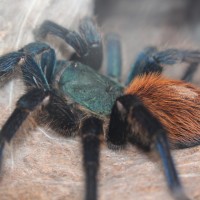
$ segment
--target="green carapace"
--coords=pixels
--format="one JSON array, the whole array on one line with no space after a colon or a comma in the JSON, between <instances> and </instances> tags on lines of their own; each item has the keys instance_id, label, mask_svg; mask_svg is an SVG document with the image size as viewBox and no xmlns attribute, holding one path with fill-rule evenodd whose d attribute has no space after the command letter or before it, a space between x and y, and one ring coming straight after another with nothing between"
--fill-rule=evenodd
<instances>
[{"instance_id":1,"label":"green carapace","mask_svg":"<svg viewBox=\"0 0 200 200\"><path fill-rule=\"evenodd\" d=\"M123 86L107 77L100 74L91 68L87 66L77 62L66 62L64 70L62 72L59 82L59 87L62 93L63 93L79 104L83 106L93 112L100 115L109 115L114 102L118 96L122 95L123 91Z\"/></svg>"}]
</instances>

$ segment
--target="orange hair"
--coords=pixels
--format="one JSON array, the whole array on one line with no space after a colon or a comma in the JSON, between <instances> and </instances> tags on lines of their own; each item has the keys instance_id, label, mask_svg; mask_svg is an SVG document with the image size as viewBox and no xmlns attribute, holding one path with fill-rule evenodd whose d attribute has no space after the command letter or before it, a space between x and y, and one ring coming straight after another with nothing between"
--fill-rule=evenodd
<instances>
[{"instance_id":1,"label":"orange hair","mask_svg":"<svg viewBox=\"0 0 200 200\"><path fill-rule=\"evenodd\" d=\"M168 137L172 147L188 147L196 145L200 142L200 89L192 84L181 81L176 80L172 80L165 78L161 75L157 74L150 74L136 77L125 90L125 94L133 94L137 95L146 107L164 126L168 133Z\"/></svg>"}]
</instances>

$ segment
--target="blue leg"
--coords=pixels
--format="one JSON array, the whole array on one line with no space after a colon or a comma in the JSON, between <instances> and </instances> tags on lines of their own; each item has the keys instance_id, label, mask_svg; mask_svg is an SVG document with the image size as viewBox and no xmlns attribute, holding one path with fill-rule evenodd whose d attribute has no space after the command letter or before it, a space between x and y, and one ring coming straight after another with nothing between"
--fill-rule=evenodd
<instances>
[{"instance_id":1,"label":"blue leg","mask_svg":"<svg viewBox=\"0 0 200 200\"><path fill-rule=\"evenodd\" d=\"M38 65L35 61L30 55L26 55L26 56L22 64L20 64L23 75L23 80L26 86L29 87L43 88L44 89L49 90L49 85L45 75L43 71L42 70L41 66Z\"/></svg>"},{"instance_id":2,"label":"blue leg","mask_svg":"<svg viewBox=\"0 0 200 200\"><path fill-rule=\"evenodd\" d=\"M25 53L26 55L30 55L33 57L41 55L41 57L39 65L41 68L41 69L45 75L46 78L48 83L51 84L52 84L53 78L55 72L56 62L56 58L55 51L48 45L44 43L36 42L35 43L31 43L22 48L20 51Z\"/></svg>"},{"instance_id":3,"label":"blue leg","mask_svg":"<svg viewBox=\"0 0 200 200\"><path fill-rule=\"evenodd\" d=\"M131 69L131 71L125 84L129 84L137 75L144 74L152 73L154 72L161 73L163 69L163 66L168 65L173 65L175 64L184 62L189 63L199 63L200 61L200 51L179 50L177 49L169 49L162 51L158 52L156 48L154 47L148 47L141 53L140 53Z\"/></svg>"},{"instance_id":4,"label":"blue leg","mask_svg":"<svg viewBox=\"0 0 200 200\"><path fill-rule=\"evenodd\" d=\"M52 49L51 48L48 52L44 52L41 57L41 61L40 64L43 71L43 72L47 72L45 73L48 83L51 84L53 83L54 73L55 75L56 62L56 58L55 51Z\"/></svg>"},{"instance_id":5,"label":"blue leg","mask_svg":"<svg viewBox=\"0 0 200 200\"><path fill-rule=\"evenodd\" d=\"M102 64L103 57L102 42L101 36L95 23L90 17L86 17L81 20L79 28L79 31L82 37L86 42L88 47L88 51L86 55L81 58L75 57L75 61L76 60L91 67L96 70L100 69L100 68Z\"/></svg>"},{"instance_id":6,"label":"blue leg","mask_svg":"<svg viewBox=\"0 0 200 200\"><path fill-rule=\"evenodd\" d=\"M106 48L107 66L107 72L108 76L113 78L115 80L120 81L121 75L122 66L121 53L121 45L118 34L111 33L109 34L107 34L105 40L106 44Z\"/></svg>"},{"instance_id":7,"label":"blue leg","mask_svg":"<svg viewBox=\"0 0 200 200\"><path fill-rule=\"evenodd\" d=\"M31 112L35 110L38 106L38 105L42 105L45 98L45 97L49 96L48 92L44 92L44 90L36 89L32 89L25 94L17 101L16 108L3 126L0 132L0 167L2 163L3 150L5 142L10 142L13 137L22 124L26 119Z\"/></svg>"},{"instance_id":8,"label":"blue leg","mask_svg":"<svg viewBox=\"0 0 200 200\"><path fill-rule=\"evenodd\" d=\"M48 34L54 35L62 39L68 44L73 47L78 55L82 57L83 56L87 53L87 45L86 43L77 32L73 31L71 31L51 21L47 20L45 21L44 21L40 27L36 32L36 38L45 38L47 35Z\"/></svg>"},{"instance_id":9,"label":"blue leg","mask_svg":"<svg viewBox=\"0 0 200 200\"><path fill-rule=\"evenodd\" d=\"M49 89L49 85L52 81L53 75L55 69L55 65L56 59L54 50L49 47L48 45L41 43L32 43L28 45L21 49L17 52L10 53L0 57L0 76L2 80L4 78L2 77L7 77L12 74L18 64L20 66L23 73L23 79L25 83L28 87L32 86L47 89ZM37 64L36 59L36 57L40 55L38 54L41 54L40 64Z\"/></svg>"},{"instance_id":10,"label":"blue leg","mask_svg":"<svg viewBox=\"0 0 200 200\"><path fill-rule=\"evenodd\" d=\"M20 52L12 52L14 53L9 53L0 57L0 81L1 85L5 83L3 82L7 82L5 81L10 78L10 77L13 73L15 69L15 66L19 63L22 58L23 58L24 54Z\"/></svg>"},{"instance_id":11,"label":"blue leg","mask_svg":"<svg viewBox=\"0 0 200 200\"><path fill-rule=\"evenodd\" d=\"M165 175L167 180L168 186L170 189L175 198L175 199L180 200L189 200L189 199L185 194L182 187L176 170L169 148L170 148L168 142L166 135L167 134L160 133L156 135L155 142L155 146L159 154L163 164L164 168Z\"/></svg>"},{"instance_id":12,"label":"blue leg","mask_svg":"<svg viewBox=\"0 0 200 200\"><path fill-rule=\"evenodd\" d=\"M154 54L156 54L157 50L155 47L147 47L138 55L135 62L131 67L131 68L130 72L126 81L126 85L127 85L138 75L151 72L157 72L161 73L162 72L162 68L159 64L154 58Z\"/></svg>"},{"instance_id":13,"label":"blue leg","mask_svg":"<svg viewBox=\"0 0 200 200\"><path fill-rule=\"evenodd\" d=\"M36 32L36 37L43 38L45 38L47 34L51 34L61 38L62 39L68 44L73 47L76 52L76 53L72 55L71 60L78 61L91 67L97 70L101 67L102 59L102 44L101 37L96 26L94 22L91 18L87 17L81 21L79 28L80 34L74 31L71 31L51 21L45 21Z\"/></svg>"},{"instance_id":14,"label":"blue leg","mask_svg":"<svg viewBox=\"0 0 200 200\"><path fill-rule=\"evenodd\" d=\"M82 19L79 26L79 31L82 37L86 42L89 48L95 47L96 46L98 47L102 45L101 36L96 25L95 26L95 22L89 17L86 17Z\"/></svg>"}]
</instances>

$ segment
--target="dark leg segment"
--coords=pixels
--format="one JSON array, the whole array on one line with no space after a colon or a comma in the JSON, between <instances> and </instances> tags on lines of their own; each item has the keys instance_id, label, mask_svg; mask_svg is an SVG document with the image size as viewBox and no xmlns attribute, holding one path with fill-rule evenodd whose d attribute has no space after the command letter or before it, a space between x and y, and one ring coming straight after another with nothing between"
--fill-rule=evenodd
<instances>
[{"instance_id":1,"label":"dark leg segment","mask_svg":"<svg viewBox=\"0 0 200 200\"><path fill-rule=\"evenodd\" d=\"M101 41L101 36L96 25L95 26L95 22L89 17L86 17L82 19L79 26L79 32L80 32L82 37L86 42L89 48L91 48L93 46L99 46L97 47L101 46L102 42Z\"/></svg>"},{"instance_id":2,"label":"dark leg segment","mask_svg":"<svg viewBox=\"0 0 200 200\"><path fill-rule=\"evenodd\" d=\"M107 66L107 73L109 77L111 77L116 80L119 81L121 77L121 70L122 66L121 53L121 46L120 42L119 37L117 34L111 33L109 34L107 34L105 39L106 43L106 48Z\"/></svg>"},{"instance_id":3,"label":"dark leg segment","mask_svg":"<svg viewBox=\"0 0 200 200\"><path fill-rule=\"evenodd\" d=\"M173 65L175 64L184 62L189 63L199 63L200 61L200 51L190 51L186 50L170 49L158 52L156 48L152 47L148 47L138 56L132 68L129 76L127 80L126 84L129 84L135 77L136 76L140 74L150 73L154 72L161 73L164 65Z\"/></svg>"},{"instance_id":4,"label":"dark leg segment","mask_svg":"<svg viewBox=\"0 0 200 200\"><path fill-rule=\"evenodd\" d=\"M154 55L155 55L157 51L156 47L147 47L137 56L136 60L132 66L130 72L126 81L126 85L128 85L137 75L141 75L147 73L151 73L156 72L161 73L162 71L162 67L158 61L154 59Z\"/></svg>"},{"instance_id":5,"label":"dark leg segment","mask_svg":"<svg viewBox=\"0 0 200 200\"><path fill-rule=\"evenodd\" d=\"M198 63L194 63L190 64L186 71L181 80L187 81L188 82L192 82L193 77L198 68Z\"/></svg>"},{"instance_id":6,"label":"dark leg segment","mask_svg":"<svg viewBox=\"0 0 200 200\"><path fill-rule=\"evenodd\" d=\"M164 166L164 171L167 179L168 185L174 196L176 200L189 200L189 199L185 194L181 185L176 169L170 152L169 147L168 141L165 133L162 133L162 130L160 133L156 135L155 140L155 146L160 156Z\"/></svg>"},{"instance_id":7,"label":"dark leg segment","mask_svg":"<svg viewBox=\"0 0 200 200\"><path fill-rule=\"evenodd\" d=\"M169 188L176 200L188 200L187 196L185 195L180 181L177 173L175 167L170 151L168 143L167 134L166 130L159 121L147 109L138 98L137 96L133 95L124 95L126 96L119 97L116 102L112 110L109 128L108 137L108 141L112 143L118 138L121 138L121 143L125 133L123 132L127 131L126 136L131 138L131 142L133 141L141 149L146 151L147 149L151 150L152 145L156 148L159 154L162 161L165 173ZM112 134L111 131L116 131ZM114 144L116 145L116 141Z\"/></svg>"},{"instance_id":8,"label":"dark leg segment","mask_svg":"<svg viewBox=\"0 0 200 200\"><path fill-rule=\"evenodd\" d=\"M0 145L1 153L2 153L5 142L10 142L10 141L13 137L22 124L26 119L30 113L31 112L33 111L45 101L45 99L48 95L48 93L43 91L44 90L37 89L33 89L28 92L19 99L16 105L16 107L15 109L2 128L0 134ZM2 155L0 155L0 163L2 159Z\"/></svg>"},{"instance_id":9,"label":"dark leg segment","mask_svg":"<svg viewBox=\"0 0 200 200\"><path fill-rule=\"evenodd\" d=\"M10 75L11 75L17 65L19 65L20 66L23 73L23 79L25 83L28 87L32 87L32 86L40 88L49 89L49 84L52 84L56 63L56 58L54 50L47 45L43 43L30 43L30 44L21 49L17 52L10 53L0 57L0 72L1 82L4 82L4 76L5 78ZM42 56L40 58L40 63L38 64L36 63L37 57Z\"/></svg>"},{"instance_id":10,"label":"dark leg segment","mask_svg":"<svg viewBox=\"0 0 200 200\"><path fill-rule=\"evenodd\" d=\"M87 52L87 54L81 57L77 57L75 53L72 57L72 60L78 61L82 63L87 65L96 70L100 69L102 62L103 58L102 47L102 43L101 36L95 23L90 17L86 17L82 19L79 28L79 30L83 39L86 41L88 49Z\"/></svg>"},{"instance_id":11,"label":"dark leg segment","mask_svg":"<svg viewBox=\"0 0 200 200\"><path fill-rule=\"evenodd\" d=\"M90 117L84 121L81 128L81 132L83 147L83 152L84 154L83 159L83 163L86 175L86 183L85 181L86 187L86 193L85 200L96 200L97 198L97 177L99 165L99 161L100 141L100 136L103 135L102 121L94 117Z\"/></svg>"},{"instance_id":12,"label":"dark leg segment","mask_svg":"<svg viewBox=\"0 0 200 200\"><path fill-rule=\"evenodd\" d=\"M115 150L125 147L126 143L127 145L128 132L127 113L128 112L124 109L124 105L117 99L112 109L111 115L110 116L110 120L108 132L106 136L107 144L108 142L108 147ZM129 103L129 101L125 101L124 103Z\"/></svg>"},{"instance_id":13,"label":"dark leg segment","mask_svg":"<svg viewBox=\"0 0 200 200\"><path fill-rule=\"evenodd\" d=\"M38 115L38 123L48 124L53 130L66 136L70 136L76 132L80 123L80 119L83 117L81 112L77 108L76 110L76 105L67 101L65 97L61 95L58 91L54 90L53 90L51 91L50 92L50 96L48 104L44 106L43 110L42 110L41 114Z\"/></svg>"},{"instance_id":14,"label":"dark leg segment","mask_svg":"<svg viewBox=\"0 0 200 200\"><path fill-rule=\"evenodd\" d=\"M44 21L38 30L36 34L36 37L40 37L44 38L48 35L46 34L51 34L61 38L62 39L68 44L74 48L77 53L80 57L84 56L87 52L87 46L86 42L82 39L80 35L74 31L71 31L51 21L47 21Z\"/></svg>"},{"instance_id":15,"label":"dark leg segment","mask_svg":"<svg viewBox=\"0 0 200 200\"><path fill-rule=\"evenodd\" d=\"M27 87L31 87L33 86L37 88L45 89L50 90L49 85L44 73L43 72L41 67L36 63L32 57L33 56L28 55L26 57L21 65L21 69L23 74L23 80Z\"/></svg>"},{"instance_id":16,"label":"dark leg segment","mask_svg":"<svg viewBox=\"0 0 200 200\"><path fill-rule=\"evenodd\" d=\"M81 36L76 32L75 31L71 31L53 22L49 21L45 21L36 32L36 37L43 38L45 38L47 34L51 34L61 38L68 44L74 48L76 52L76 53L71 56L71 60L78 61L91 67L97 70L101 67L102 59L102 44L101 37L94 22L91 18L87 17L85 17L81 22L79 28Z\"/></svg>"},{"instance_id":17,"label":"dark leg segment","mask_svg":"<svg viewBox=\"0 0 200 200\"><path fill-rule=\"evenodd\" d=\"M49 85L53 84L53 80L55 73L54 75L55 71L56 63L56 57L55 52L52 48L49 52L44 52L41 57L41 67L46 76Z\"/></svg>"},{"instance_id":18,"label":"dark leg segment","mask_svg":"<svg viewBox=\"0 0 200 200\"><path fill-rule=\"evenodd\" d=\"M157 60L158 63L165 65L172 65L183 62L190 63L199 63L200 61L200 51L192 51L186 50L170 49L166 49L168 50L158 52L153 56L155 60Z\"/></svg>"},{"instance_id":19,"label":"dark leg segment","mask_svg":"<svg viewBox=\"0 0 200 200\"><path fill-rule=\"evenodd\" d=\"M22 49L19 50L19 52L23 52L25 54L30 55L34 57L38 55L44 53L42 52L47 52L52 49L50 46L44 43L38 42L32 42L34 43L30 43L22 48Z\"/></svg>"},{"instance_id":20,"label":"dark leg segment","mask_svg":"<svg viewBox=\"0 0 200 200\"><path fill-rule=\"evenodd\" d=\"M31 43L23 47L20 51L20 52L24 52L25 55L29 55L36 59L37 59L37 57L41 55L40 61L37 68L41 67L41 69L45 75L45 78L49 84L52 84L54 74L56 65L56 58L55 51L48 45L44 43L36 42L35 43ZM40 67L39 65L40 63Z\"/></svg>"},{"instance_id":21,"label":"dark leg segment","mask_svg":"<svg viewBox=\"0 0 200 200\"><path fill-rule=\"evenodd\" d=\"M1 57L0 58L0 77L6 74L12 72L10 71L14 70L14 66L19 63L20 59L22 59L24 55L23 53L19 52L12 52L14 53L10 53L5 55Z\"/></svg>"}]
</instances>

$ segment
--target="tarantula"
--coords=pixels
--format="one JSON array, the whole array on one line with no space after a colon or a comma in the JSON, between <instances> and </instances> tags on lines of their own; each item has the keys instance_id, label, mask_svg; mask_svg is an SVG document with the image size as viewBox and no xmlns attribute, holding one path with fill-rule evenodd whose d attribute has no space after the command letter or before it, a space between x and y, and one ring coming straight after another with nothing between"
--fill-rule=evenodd
<instances>
[{"instance_id":1,"label":"tarantula","mask_svg":"<svg viewBox=\"0 0 200 200\"><path fill-rule=\"evenodd\" d=\"M86 17L81 22L79 27L80 33L68 30L50 21L45 21L36 32L43 38L48 34L57 35L74 48L76 53L71 56L70 61L56 59L55 51L48 45L40 42L30 43L18 51L7 54L0 57L0 77L3 85L12 76L15 68L20 66L22 78L26 86L26 93L17 101L16 108L1 129L0 142L1 162L5 143L11 140L23 122L33 111L37 116L36 120L40 124L48 123L52 129L65 135L71 135L77 131L82 136L86 185L85 200L97 200L97 179L99 164L99 152L100 138L103 133L110 149L124 148L127 143L134 144L145 151L156 150L163 163L165 174L169 188L176 199L188 199L183 190L170 153L170 147L179 148L190 147L200 143L198 132L200 125L198 117L200 112L199 97L200 89L186 82L166 79L161 74L164 65L172 65L179 62L198 63L200 55L200 51L193 51L170 49L160 52L154 47L147 48L138 57L127 81L128 88L115 81L120 77L121 66L120 47L119 38L113 34L109 35L106 40L108 61L108 71L112 79L99 74L93 69L99 69L102 61L102 44L101 37L95 24L91 18ZM190 70L185 77L192 77L192 70Z\"/></svg>"}]
</instances>

